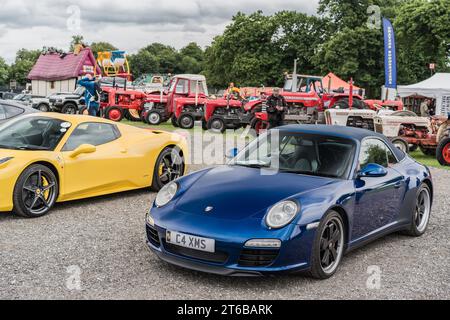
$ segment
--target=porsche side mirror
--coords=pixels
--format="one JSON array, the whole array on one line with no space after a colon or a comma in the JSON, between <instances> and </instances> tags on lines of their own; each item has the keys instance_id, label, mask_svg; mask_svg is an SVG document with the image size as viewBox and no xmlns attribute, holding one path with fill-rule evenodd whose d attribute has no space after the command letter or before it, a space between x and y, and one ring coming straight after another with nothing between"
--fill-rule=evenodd
<instances>
[{"instance_id":1,"label":"porsche side mirror","mask_svg":"<svg viewBox=\"0 0 450 320\"><path fill-rule=\"evenodd\" d=\"M226 156L227 159L233 159L238 155L239 151L237 148L234 148L230 150L229 151Z\"/></svg>"},{"instance_id":2,"label":"porsche side mirror","mask_svg":"<svg viewBox=\"0 0 450 320\"><path fill-rule=\"evenodd\" d=\"M371 163L367 165L357 173L358 178L371 177L383 177L387 175L388 174L387 169L380 165Z\"/></svg>"},{"instance_id":3,"label":"porsche side mirror","mask_svg":"<svg viewBox=\"0 0 450 320\"><path fill-rule=\"evenodd\" d=\"M73 151L70 155L71 158L75 158L80 155L82 154L86 154L93 153L96 151L96 147L92 145L88 144L82 144Z\"/></svg>"}]
</instances>

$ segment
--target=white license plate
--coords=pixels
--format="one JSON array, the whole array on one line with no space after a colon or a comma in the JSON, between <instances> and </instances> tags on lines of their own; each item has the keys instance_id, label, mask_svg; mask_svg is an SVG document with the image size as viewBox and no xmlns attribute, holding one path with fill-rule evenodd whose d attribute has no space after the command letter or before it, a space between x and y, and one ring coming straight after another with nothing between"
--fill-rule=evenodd
<instances>
[{"instance_id":1,"label":"white license plate","mask_svg":"<svg viewBox=\"0 0 450 320\"><path fill-rule=\"evenodd\" d=\"M166 242L175 245L196 250L214 253L215 251L215 239L210 239L199 237L194 236L181 233L172 231L166 231Z\"/></svg>"}]
</instances>

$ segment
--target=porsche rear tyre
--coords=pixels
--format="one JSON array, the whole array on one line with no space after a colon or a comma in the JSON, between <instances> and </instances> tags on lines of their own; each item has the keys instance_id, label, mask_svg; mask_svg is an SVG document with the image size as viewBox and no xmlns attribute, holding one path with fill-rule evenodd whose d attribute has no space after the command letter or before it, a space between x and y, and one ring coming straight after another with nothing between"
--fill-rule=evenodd
<instances>
[{"instance_id":1,"label":"porsche rear tyre","mask_svg":"<svg viewBox=\"0 0 450 320\"><path fill-rule=\"evenodd\" d=\"M33 218L40 217L48 213L55 203L58 197L59 189L58 181L52 170L45 166L41 165L31 165L22 172L17 181L13 193L13 209L14 213L20 216L28 218Z\"/></svg>"},{"instance_id":2,"label":"porsche rear tyre","mask_svg":"<svg viewBox=\"0 0 450 320\"><path fill-rule=\"evenodd\" d=\"M407 235L415 237L420 237L425 233L428 226L431 212L432 200L431 196L431 192L427 184L423 183L418 189L416 197L416 203L413 210L414 210L411 216L411 224L408 230L404 231Z\"/></svg>"},{"instance_id":3,"label":"porsche rear tyre","mask_svg":"<svg viewBox=\"0 0 450 320\"><path fill-rule=\"evenodd\" d=\"M338 269L344 253L345 230L343 221L340 215L337 212L330 210L322 220L316 232L312 250L310 275L315 278L320 279L326 279L332 277Z\"/></svg>"},{"instance_id":4,"label":"porsche rear tyre","mask_svg":"<svg viewBox=\"0 0 450 320\"><path fill-rule=\"evenodd\" d=\"M184 175L185 165L185 161L183 156L179 148L169 148L164 149L159 156L156 162L153 175L152 188L155 191L159 191L162 187L171 182Z\"/></svg>"},{"instance_id":5,"label":"porsche rear tyre","mask_svg":"<svg viewBox=\"0 0 450 320\"><path fill-rule=\"evenodd\" d=\"M444 166L450 166L450 138L444 138L439 144L437 151L437 159L440 164Z\"/></svg>"}]
</instances>

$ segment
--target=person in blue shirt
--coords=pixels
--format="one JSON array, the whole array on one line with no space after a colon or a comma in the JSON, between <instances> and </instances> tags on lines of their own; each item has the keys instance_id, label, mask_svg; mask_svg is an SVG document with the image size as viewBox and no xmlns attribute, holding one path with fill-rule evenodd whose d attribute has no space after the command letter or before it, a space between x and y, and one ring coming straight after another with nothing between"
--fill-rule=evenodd
<instances>
[{"instance_id":1,"label":"person in blue shirt","mask_svg":"<svg viewBox=\"0 0 450 320\"><path fill-rule=\"evenodd\" d=\"M97 116L99 111L99 107L98 96L96 92L97 90L98 85L96 81L92 76L93 75L88 74L88 75L84 77L77 82L78 85L83 87L86 89L85 92L85 102L89 115L93 116Z\"/></svg>"}]
</instances>

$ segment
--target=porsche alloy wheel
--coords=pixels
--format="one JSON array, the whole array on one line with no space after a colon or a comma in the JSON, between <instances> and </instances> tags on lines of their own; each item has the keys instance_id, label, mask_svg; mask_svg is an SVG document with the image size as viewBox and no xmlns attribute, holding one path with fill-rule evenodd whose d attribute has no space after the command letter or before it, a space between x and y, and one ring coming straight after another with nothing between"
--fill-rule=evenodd
<instances>
[{"instance_id":1,"label":"porsche alloy wheel","mask_svg":"<svg viewBox=\"0 0 450 320\"><path fill-rule=\"evenodd\" d=\"M342 219L338 213L331 210L325 217L317 230L313 250L311 262L311 268L310 272L313 277L320 279L326 279L334 275L342 259L344 251L344 244L345 234L344 225Z\"/></svg>"},{"instance_id":2,"label":"porsche alloy wheel","mask_svg":"<svg viewBox=\"0 0 450 320\"><path fill-rule=\"evenodd\" d=\"M165 148L161 153L157 160L154 171L152 187L155 191L159 191L162 187L171 182L184 175L185 164L183 156L178 148Z\"/></svg>"},{"instance_id":3,"label":"porsche alloy wheel","mask_svg":"<svg viewBox=\"0 0 450 320\"><path fill-rule=\"evenodd\" d=\"M59 189L58 186L58 182L55 175L48 167L41 165L32 165L23 172L16 183L13 196L14 204L14 212L21 216L30 218L43 216L52 208L57 198Z\"/></svg>"},{"instance_id":4,"label":"porsche alloy wheel","mask_svg":"<svg viewBox=\"0 0 450 320\"><path fill-rule=\"evenodd\" d=\"M416 203L414 207L411 220L411 224L408 230L406 230L406 234L415 237L420 237L425 233L428 226L431 213L432 200L430 188L426 184L422 184L418 189L416 199Z\"/></svg>"}]
</instances>

